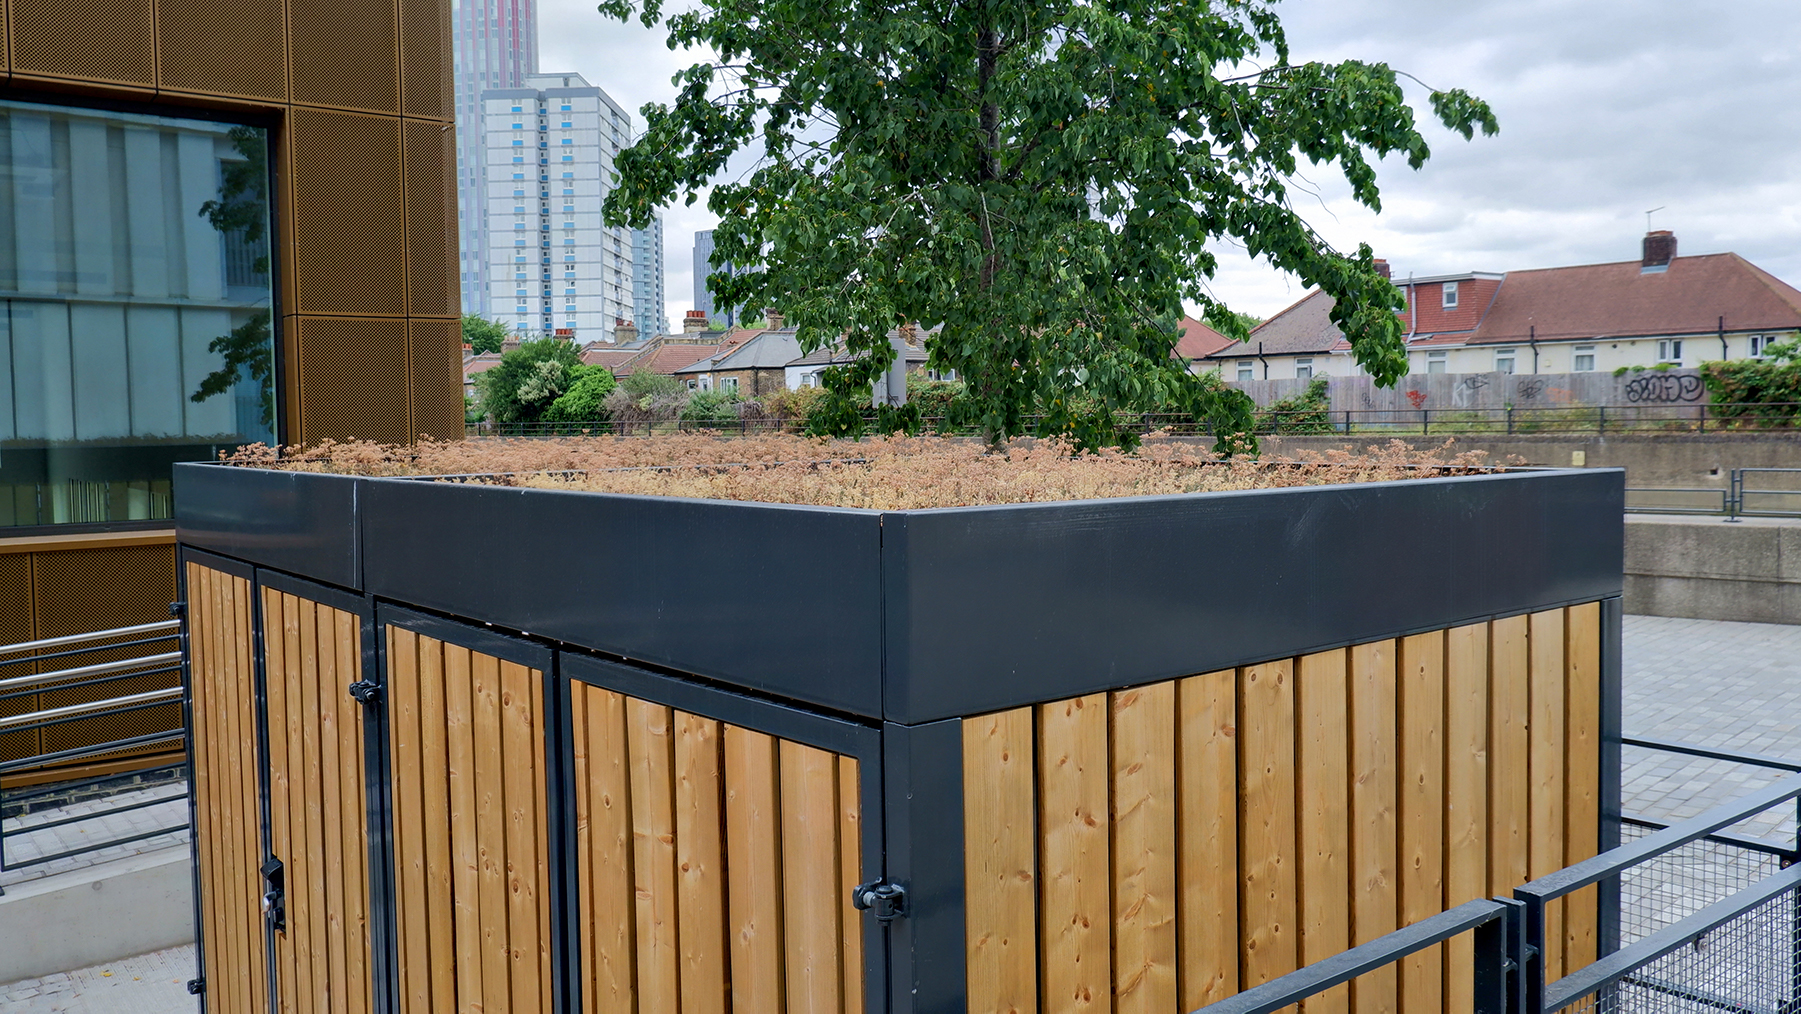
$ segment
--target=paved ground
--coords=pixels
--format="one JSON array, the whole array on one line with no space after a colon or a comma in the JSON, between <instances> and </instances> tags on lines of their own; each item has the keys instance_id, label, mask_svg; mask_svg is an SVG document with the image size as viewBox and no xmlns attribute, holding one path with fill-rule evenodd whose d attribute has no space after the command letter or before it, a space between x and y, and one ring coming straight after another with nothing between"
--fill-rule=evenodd
<instances>
[{"instance_id":1,"label":"paved ground","mask_svg":"<svg viewBox=\"0 0 1801 1014\"><path fill-rule=\"evenodd\" d=\"M7 819L4 861L0 870L0 889L31 880L188 842L186 783L175 782ZM22 868L17 864L86 847L93 844L136 837L172 827L179 830ZM92 819L55 827L33 828L86 814L101 813ZM127 812L105 812L136 804L149 804Z\"/></svg>"},{"instance_id":2,"label":"paved ground","mask_svg":"<svg viewBox=\"0 0 1801 1014\"><path fill-rule=\"evenodd\" d=\"M1624 636L1625 727L1627 732L1789 758L1801 758L1801 627L1637 616L1626 616ZM0 1010L30 1014L53 1011L92 1014L184 1014L196 1010L196 1001L185 993L185 982L195 974L193 947L176 948L40 980L0 985ZM1624 758L1625 809L1663 821L1690 816L1778 777L1779 773L1628 749ZM1697 854L1674 863L1639 885L1626 918L1646 928L1664 924L1767 872L1741 855ZM1795 840L1794 807L1786 807L1766 820L1751 822L1738 830L1776 840ZM165 818L166 804L116 818L133 817L149 829ZM51 831L34 848L54 849Z\"/></svg>"}]
</instances>

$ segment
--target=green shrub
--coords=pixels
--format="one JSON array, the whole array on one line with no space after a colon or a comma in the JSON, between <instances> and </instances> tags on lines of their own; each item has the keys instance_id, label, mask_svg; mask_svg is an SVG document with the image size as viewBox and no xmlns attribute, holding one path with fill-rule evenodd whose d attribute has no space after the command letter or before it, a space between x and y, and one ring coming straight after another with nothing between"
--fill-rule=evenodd
<instances>
[{"instance_id":1,"label":"green shrub","mask_svg":"<svg viewBox=\"0 0 1801 1014\"><path fill-rule=\"evenodd\" d=\"M1766 347L1765 358L1704 363L1702 374L1711 396L1712 414L1731 423L1736 422L1746 428L1789 427L1801 418L1801 383L1801 331L1786 340Z\"/></svg>"},{"instance_id":2,"label":"green shrub","mask_svg":"<svg viewBox=\"0 0 1801 1014\"><path fill-rule=\"evenodd\" d=\"M1317 376L1312 378L1305 391L1296 396L1274 402L1264 412L1265 432L1277 434L1312 434L1336 432L1331 420L1327 377Z\"/></svg>"},{"instance_id":3,"label":"green shrub","mask_svg":"<svg viewBox=\"0 0 1801 1014\"><path fill-rule=\"evenodd\" d=\"M505 353L498 364L478 376L476 383L482 412L498 423L517 423L538 421L556 400L570 388L572 371L582 366L579 355L571 342L554 337L524 342L517 348Z\"/></svg>"},{"instance_id":4,"label":"green shrub","mask_svg":"<svg viewBox=\"0 0 1801 1014\"><path fill-rule=\"evenodd\" d=\"M545 421L568 422L599 421L609 417L604 401L616 388L616 383L609 369L598 365L578 365L570 370L567 390L553 401L542 417Z\"/></svg>"},{"instance_id":5,"label":"green shrub","mask_svg":"<svg viewBox=\"0 0 1801 1014\"><path fill-rule=\"evenodd\" d=\"M699 390L690 393L686 406L681 411L679 417L683 422L736 422L739 418L738 406L739 400L735 392L719 390Z\"/></svg>"}]
</instances>

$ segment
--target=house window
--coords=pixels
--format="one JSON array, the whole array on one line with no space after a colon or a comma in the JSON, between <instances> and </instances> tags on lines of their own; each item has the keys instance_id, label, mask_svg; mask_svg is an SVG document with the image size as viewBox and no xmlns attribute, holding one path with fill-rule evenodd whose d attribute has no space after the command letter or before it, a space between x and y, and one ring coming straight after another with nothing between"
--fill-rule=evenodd
<instances>
[{"instance_id":1,"label":"house window","mask_svg":"<svg viewBox=\"0 0 1801 1014\"><path fill-rule=\"evenodd\" d=\"M1770 347L1778 341L1778 336L1772 335L1752 335L1749 340L1750 354L1751 358L1765 358Z\"/></svg>"},{"instance_id":2,"label":"house window","mask_svg":"<svg viewBox=\"0 0 1801 1014\"><path fill-rule=\"evenodd\" d=\"M1516 366L1516 349L1512 348L1495 349L1494 371L1507 374L1514 374Z\"/></svg>"},{"instance_id":3,"label":"house window","mask_svg":"<svg viewBox=\"0 0 1801 1014\"><path fill-rule=\"evenodd\" d=\"M732 394L737 394L739 387L739 379L735 377L721 378L719 383L721 392Z\"/></svg>"},{"instance_id":4,"label":"house window","mask_svg":"<svg viewBox=\"0 0 1801 1014\"><path fill-rule=\"evenodd\" d=\"M1682 339L1666 339L1658 341L1658 362L1680 365L1682 358Z\"/></svg>"},{"instance_id":5,"label":"house window","mask_svg":"<svg viewBox=\"0 0 1801 1014\"><path fill-rule=\"evenodd\" d=\"M1572 362L1572 372L1588 372L1595 370L1595 346L1579 346L1574 348Z\"/></svg>"},{"instance_id":6,"label":"house window","mask_svg":"<svg viewBox=\"0 0 1801 1014\"><path fill-rule=\"evenodd\" d=\"M1300 379L1307 379L1313 377L1313 360L1310 358L1297 358L1295 361L1296 377Z\"/></svg>"},{"instance_id":7,"label":"house window","mask_svg":"<svg viewBox=\"0 0 1801 1014\"><path fill-rule=\"evenodd\" d=\"M1455 309L1459 304L1458 282L1444 282L1442 288L1443 294L1442 303L1443 309Z\"/></svg>"},{"instance_id":8,"label":"house window","mask_svg":"<svg viewBox=\"0 0 1801 1014\"><path fill-rule=\"evenodd\" d=\"M1426 357L1426 373L1447 373L1447 351L1428 351Z\"/></svg>"},{"instance_id":9,"label":"house window","mask_svg":"<svg viewBox=\"0 0 1801 1014\"><path fill-rule=\"evenodd\" d=\"M1254 364L1250 361L1238 361L1236 369L1236 379L1239 381L1249 381L1254 379Z\"/></svg>"}]
</instances>

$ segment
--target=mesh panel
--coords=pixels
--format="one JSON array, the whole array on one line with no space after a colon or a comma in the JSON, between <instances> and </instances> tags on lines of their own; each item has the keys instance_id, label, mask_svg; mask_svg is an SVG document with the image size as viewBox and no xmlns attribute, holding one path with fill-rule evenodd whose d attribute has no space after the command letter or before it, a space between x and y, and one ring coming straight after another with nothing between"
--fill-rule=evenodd
<instances>
[{"instance_id":1,"label":"mesh panel","mask_svg":"<svg viewBox=\"0 0 1801 1014\"><path fill-rule=\"evenodd\" d=\"M157 9L158 70L163 88L281 101L286 97L283 6L281 0L161 0ZM207 45L196 45L198 39L208 40Z\"/></svg>"},{"instance_id":2,"label":"mesh panel","mask_svg":"<svg viewBox=\"0 0 1801 1014\"><path fill-rule=\"evenodd\" d=\"M1797 958L1801 953L1801 936L1796 919L1801 892L1789 891L1723 924L1696 941L1642 967L1614 987L1571 1009L1578 1012L1653 1014L1717 1014L1721 1011L1784 1013L1795 1010L1801 996L1797 981Z\"/></svg>"},{"instance_id":3,"label":"mesh panel","mask_svg":"<svg viewBox=\"0 0 1801 1014\"><path fill-rule=\"evenodd\" d=\"M1721 843L1700 840L1689 843L1621 874L1621 943L1628 944L1667 927L1780 871L1781 863L1777 857ZM1622 829L1622 844L1653 834L1656 830L1626 823Z\"/></svg>"},{"instance_id":4,"label":"mesh panel","mask_svg":"<svg viewBox=\"0 0 1801 1014\"><path fill-rule=\"evenodd\" d=\"M12 7L13 73L38 75L153 87L155 82L152 0L83 0L77 4L61 0L13 0Z\"/></svg>"},{"instance_id":5,"label":"mesh panel","mask_svg":"<svg viewBox=\"0 0 1801 1014\"><path fill-rule=\"evenodd\" d=\"M25 553L0 554L0 646L33 640L30 573L31 555ZM18 759L38 753L39 736L35 730L0 735L0 761ZM21 714L36 709L36 694L9 700L0 700L0 716ZM36 671L30 662L0 666L0 679L26 675Z\"/></svg>"},{"instance_id":6,"label":"mesh panel","mask_svg":"<svg viewBox=\"0 0 1801 1014\"><path fill-rule=\"evenodd\" d=\"M292 224L297 309L303 313L319 312L401 316L405 311L405 239L403 227L399 119L298 109L293 112L291 136L293 177Z\"/></svg>"},{"instance_id":7,"label":"mesh panel","mask_svg":"<svg viewBox=\"0 0 1801 1014\"><path fill-rule=\"evenodd\" d=\"M407 115L445 119L453 115L452 101L450 4L441 0L399 0L401 73L403 108Z\"/></svg>"},{"instance_id":8,"label":"mesh panel","mask_svg":"<svg viewBox=\"0 0 1801 1014\"><path fill-rule=\"evenodd\" d=\"M394 0L292 0L290 7L290 40L293 72L292 89L295 102L376 112L399 113L399 60Z\"/></svg>"},{"instance_id":9,"label":"mesh panel","mask_svg":"<svg viewBox=\"0 0 1801 1014\"><path fill-rule=\"evenodd\" d=\"M327 438L337 440L360 439L394 443L408 442L406 322L401 320L302 317L295 320L292 329L299 351L301 431L298 442L311 444Z\"/></svg>"},{"instance_id":10,"label":"mesh panel","mask_svg":"<svg viewBox=\"0 0 1801 1014\"><path fill-rule=\"evenodd\" d=\"M168 619L168 604L175 598L173 545L151 545L33 553L33 576L39 637L53 637ZM47 752L71 749L120 738L181 728L180 706L172 704L118 715L108 715L50 726L42 730L42 748ZM179 685L178 672L120 679L73 689L49 689L38 695L42 707L51 708ZM58 659L48 664L61 669L138 656L149 652L173 650L173 642L126 648L101 648ZM116 757L167 751L167 744L149 746L85 761L93 763ZM103 645L129 639L120 638L95 643Z\"/></svg>"},{"instance_id":11,"label":"mesh panel","mask_svg":"<svg viewBox=\"0 0 1801 1014\"><path fill-rule=\"evenodd\" d=\"M460 320L433 321L413 320L409 322L412 365L411 380L413 415L412 436L424 434L438 439L454 439L464 436L464 415L461 369L461 341Z\"/></svg>"},{"instance_id":12,"label":"mesh panel","mask_svg":"<svg viewBox=\"0 0 1801 1014\"><path fill-rule=\"evenodd\" d=\"M405 246L408 277L408 313L417 316L450 316L458 314L460 297L456 281L457 243L455 228L454 132L448 124L406 121L404 126L407 233Z\"/></svg>"}]
</instances>

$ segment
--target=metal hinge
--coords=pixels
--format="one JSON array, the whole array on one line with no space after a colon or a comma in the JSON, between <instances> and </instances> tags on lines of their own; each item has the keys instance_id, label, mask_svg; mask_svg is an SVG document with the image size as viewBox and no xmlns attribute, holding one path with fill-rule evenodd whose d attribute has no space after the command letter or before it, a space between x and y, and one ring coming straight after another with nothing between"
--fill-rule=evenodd
<instances>
[{"instance_id":1,"label":"metal hinge","mask_svg":"<svg viewBox=\"0 0 1801 1014\"><path fill-rule=\"evenodd\" d=\"M186 981L186 989L189 995L199 995L203 993L205 989L205 982L204 978L197 978Z\"/></svg>"},{"instance_id":2,"label":"metal hinge","mask_svg":"<svg viewBox=\"0 0 1801 1014\"><path fill-rule=\"evenodd\" d=\"M272 928L277 932L284 932L286 928L285 915L285 870L281 859L272 856L260 867L266 889L262 899L262 909Z\"/></svg>"},{"instance_id":3,"label":"metal hinge","mask_svg":"<svg viewBox=\"0 0 1801 1014\"><path fill-rule=\"evenodd\" d=\"M185 617L186 607L185 601L174 601L169 604L169 615L174 618L180 619Z\"/></svg>"},{"instance_id":4,"label":"metal hinge","mask_svg":"<svg viewBox=\"0 0 1801 1014\"><path fill-rule=\"evenodd\" d=\"M894 882L879 879L859 885L853 889L852 900L855 909L872 911L878 922L886 923L905 916L906 893L904 887Z\"/></svg>"},{"instance_id":5,"label":"metal hinge","mask_svg":"<svg viewBox=\"0 0 1801 1014\"><path fill-rule=\"evenodd\" d=\"M354 682L347 688L350 695L363 705L374 705L380 701L381 693L381 687L378 683L367 680Z\"/></svg>"}]
</instances>

